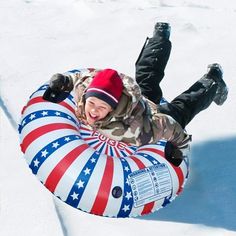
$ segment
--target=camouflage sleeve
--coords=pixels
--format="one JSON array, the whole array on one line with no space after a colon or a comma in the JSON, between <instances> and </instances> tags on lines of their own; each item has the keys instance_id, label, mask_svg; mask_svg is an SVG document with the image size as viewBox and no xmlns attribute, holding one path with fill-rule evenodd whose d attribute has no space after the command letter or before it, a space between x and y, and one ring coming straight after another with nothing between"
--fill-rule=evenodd
<instances>
[{"instance_id":1,"label":"camouflage sleeve","mask_svg":"<svg viewBox=\"0 0 236 236\"><path fill-rule=\"evenodd\" d=\"M157 113L153 115L152 120L153 142L156 142L161 139L164 139L170 142L175 146L179 148L183 148L188 146L188 145L191 140L191 136L187 134L183 128L182 128L178 122L177 122L171 117L167 115L159 113Z\"/></svg>"}]
</instances>

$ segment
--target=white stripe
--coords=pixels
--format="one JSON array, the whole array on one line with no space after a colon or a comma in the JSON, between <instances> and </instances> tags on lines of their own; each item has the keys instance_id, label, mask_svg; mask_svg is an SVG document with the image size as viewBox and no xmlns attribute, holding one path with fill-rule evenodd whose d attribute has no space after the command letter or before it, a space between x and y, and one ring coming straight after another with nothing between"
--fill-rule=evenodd
<instances>
[{"instance_id":1,"label":"white stripe","mask_svg":"<svg viewBox=\"0 0 236 236\"><path fill-rule=\"evenodd\" d=\"M103 90L96 88L89 88L87 91L87 92L90 91L94 90L105 94L108 96L117 103L118 103L118 100L110 94Z\"/></svg>"},{"instance_id":2,"label":"white stripe","mask_svg":"<svg viewBox=\"0 0 236 236\"><path fill-rule=\"evenodd\" d=\"M161 198L163 199L159 199L154 202L154 205L151 212L152 212L152 213L157 211L162 208L164 208L162 206L164 202L165 198Z\"/></svg>"},{"instance_id":3,"label":"white stripe","mask_svg":"<svg viewBox=\"0 0 236 236\"><path fill-rule=\"evenodd\" d=\"M90 148L88 148L81 154L79 155L66 171L59 182L54 192L55 195L60 197L63 201L66 201L67 198L69 193L75 182L78 176L84 167L88 160L90 158L94 151ZM79 141L81 145L81 140L77 140L78 144L77 144L79 147Z\"/></svg>"},{"instance_id":4,"label":"white stripe","mask_svg":"<svg viewBox=\"0 0 236 236\"><path fill-rule=\"evenodd\" d=\"M50 102L38 102L40 103L36 103L32 104L25 109L23 115L21 117L22 121L28 114L42 110L55 110L59 112L63 112L66 113L71 116L75 119L76 119L75 114L65 107L59 104ZM68 99L66 99L66 103L70 106L75 109L75 105ZM36 97L38 97L37 95Z\"/></svg>"},{"instance_id":5,"label":"white stripe","mask_svg":"<svg viewBox=\"0 0 236 236\"><path fill-rule=\"evenodd\" d=\"M96 198L99 191L100 184L102 180L104 171L106 166L106 155L102 154L101 154L97 161L97 163L92 174L88 183L85 189L81 199L79 203L78 208L82 209L82 210L90 213Z\"/></svg>"},{"instance_id":6,"label":"white stripe","mask_svg":"<svg viewBox=\"0 0 236 236\"><path fill-rule=\"evenodd\" d=\"M25 126L22 130L21 135L20 133L20 138L21 142L23 141L26 136L30 134L30 132L34 131L35 129L40 128L46 125L52 125L58 123L62 123L66 125L71 125L77 129L77 127L74 123L73 121L66 119L67 118L52 116L54 117L43 117L32 121ZM69 133L65 135L69 135L71 133ZM71 129L67 128L70 130L73 130ZM77 134L79 134L78 132L77 130ZM44 144L46 144L45 141Z\"/></svg>"},{"instance_id":7,"label":"white stripe","mask_svg":"<svg viewBox=\"0 0 236 236\"><path fill-rule=\"evenodd\" d=\"M69 135L77 135L78 133L79 132L69 129L65 129L61 130L57 130L50 132L46 133L40 137L39 137L29 145L25 153L24 158L25 158L27 163L30 164L37 153L43 148L51 142L61 137L63 137Z\"/></svg>"},{"instance_id":8,"label":"white stripe","mask_svg":"<svg viewBox=\"0 0 236 236\"><path fill-rule=\"evenodd\" d=\"M66 155L81 144L81 140L75 140L71 142L66 144L67 145L62 146L59 148L46 159L39 169L37 175L38 179L44 183L44 185L48 177L53 170L60 161L63 160Z\"/></svg>"}]
</instances>

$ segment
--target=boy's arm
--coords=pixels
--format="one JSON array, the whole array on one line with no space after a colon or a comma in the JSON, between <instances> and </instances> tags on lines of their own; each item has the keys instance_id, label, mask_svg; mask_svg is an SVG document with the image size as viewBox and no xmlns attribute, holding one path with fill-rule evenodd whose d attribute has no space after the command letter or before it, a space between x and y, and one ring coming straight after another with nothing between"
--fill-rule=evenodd
<instances>
[{"instance_id":1,"label":"boy's arm","mask_svg":"<svg viewBox=\"0 0 236 236\"><path fill-rule=\"evenodd\" d=\"M71 71L64 73L57 73L52 76L49 82L49 87L46 91L44 95L44 99L49 101L58 103L64 100L70 93L74 88L75 92L75 100L78 101L80 97L83 93L87 86L91 80L91 75L93 74L91 71L90 75L87 70L82 71L74 70L75 71Z\"/></svg>"},{"instance_id":2,"label":"boy's arm","mask_svg":"<svg viewBox=\"0 0 236 236\"><path fill-rule=\"evenodd\" d=\"M157 113L153 115L152 120L153 142L157 142L158 140L163 139L167 140L169 144L168 146L169 150L171 147L171 152L167 152L171 155L176 155L172 157L174 158L178 158L183 159L186 155L186 151L190 150L189 149L189 144L191 140L191 135L188 135L178 122L177 122L171 117L167 115L161 113Z\"/></svg>"},{"instance_id":3,"label":"boy's arm","mask_svg":"<svg viewBox=\"0 0 236 236\"><path fill-rule=\"evenodd\" d=\"M178 122L177 122L170 116L165 114L159 113L153 115L152 119L153 133L153 137L155 141L161 139L165 139L170 142L177 147L185 145L188 141L189 138L190 140L190 135L188 135Z\"/></svg>"}]
</instances>

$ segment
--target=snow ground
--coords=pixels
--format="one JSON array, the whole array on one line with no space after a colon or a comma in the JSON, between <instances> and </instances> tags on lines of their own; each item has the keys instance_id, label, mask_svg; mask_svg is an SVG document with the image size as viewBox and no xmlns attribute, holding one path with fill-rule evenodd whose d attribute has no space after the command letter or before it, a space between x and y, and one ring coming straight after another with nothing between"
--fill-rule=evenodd
<instances>
[{"instance_id":1,"label":"snow ground","mask_svg":"<svg viewBox=\"0 0 236 236\"><path fill-rule=\"evenodd\" d=\"M236 126L235 122L236 108L236 86L234 79L236 72L234 63L236 34L234 30L236 15L236 3L228 0L224 2L217 0L192 0L188 1L180 0L72 0L10 0L0 2L0 25L1 29L0 42L1 53L0 58L1 69L0 74L0 104L3 109L0 110L0 145L1 150L0 163L0 235L9 236L17 235L21 236L36 235L75 236L83 234L90 235L140 235L157 233L161 235L236 235L236 207L235 200L236 196L235 177ZM169 100L188 87L204 73L208 64L214 62L222 63L225 73L225 79L230 89L228 101L220 108L214 104L207 111L202 113L189 125L188 130L193 136L190 178L183 193L170 205L156 213L134 219L112 219L93 216L71 208L55 199L36 179L30 172L20 152L17 134L10 124L14 126L19 119L21 110L32 91L47 80L56 72L63 72L74 68L93 67L102 68L111 67L130 75L134 75L134 63L138 55L146 36L151 35L155 21L169 21L172 26L171 38L173 45L171 57L166 70L166 75L162 85L165 97Z\"/></svg>"}]
</instances>

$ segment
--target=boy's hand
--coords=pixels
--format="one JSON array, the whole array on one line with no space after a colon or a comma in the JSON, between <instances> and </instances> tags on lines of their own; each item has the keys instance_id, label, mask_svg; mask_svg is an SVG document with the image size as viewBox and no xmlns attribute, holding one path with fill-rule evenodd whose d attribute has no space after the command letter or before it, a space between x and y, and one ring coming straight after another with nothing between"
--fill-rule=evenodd
<instances>
[{"instance_id":1,"label":"boy's hand","mask_svg":"<svg viewBox=\"0 0 236 236\"><path fill-rule=\"evenodd\" d=\"M66 75L60 74L59 73L54 75L53 75L51 79L50 80L49 86L53 91L58 92L71 92L73 89L73 81L71 77Z\"/></svg>"},{"instance_id":2,"label":"boy's hand","mask_svg":"<svg viewBox=\"0 0 236 236\"><path fill-rule=\"evenodd\" d=\"M66 99L69 95L70 93L73 89L73 79L69 76L68 76L61 74L54 74L50 80L48 89L45 92L43 96L44 99L51 102L55 103L59 103Z\"/></svg>"},{"instance_id":3,"label":"boy's hand","mask_svg":"<svg viewBox=\"0 0 236 236\"><path fill-rule=\"evenodd\" d=\"M188 145L184 145L187 146L182 148L177 147L170 142L167 142L165 148L165 156L167 160L173 164L173 165L178 166L182 163L182 161L186 156L186 150L190 148L189 147Z\"/></svg>"}]
</instances>

